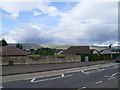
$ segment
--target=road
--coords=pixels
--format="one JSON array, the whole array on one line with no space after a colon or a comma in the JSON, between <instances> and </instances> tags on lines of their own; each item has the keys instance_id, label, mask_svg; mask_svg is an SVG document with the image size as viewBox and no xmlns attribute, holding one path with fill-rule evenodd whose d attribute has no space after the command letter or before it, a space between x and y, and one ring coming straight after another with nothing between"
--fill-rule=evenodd
<instances>
[{"instance_id":1,"label":"road","mask_svg":"<svg viewBox=\"0 0 120 90\"><path fill-rule=\"evenodd\" d=\"M68 63L54 64L48 64L34 65L23 65L9 66L3 66L2 69L2 75L4 76L11 75L22 74L26 73L39 72L47 71L56 70L70 68L75 67L79 67L93 65L97 64L110 63L115 61L113 60L106 60L102 61L96 61L84 62L80 62L74 63L76 62L72 63L74 62Z\"/></svg>"},{"instance_id":2,"label":"road","mask_svg":"<svg viewBox=\"0 0 120 90\"><path fill-rule=\"evenodd\" d=\"M24 76L24 78L18 79L14 79L8 80L8 78L6 80L3 76L3 88L74 88L76 90L80 90L86 88L119 88L118 86L120 78L119 72L120 64L112 63L110 64L105 64L89 66L81 68L80 67L68 69L66 69L54 71L51 72L51 75L48 75L46 71L46 73L47 75L35 74L29 74L25 76L26 75L21 76L22 77ZM21 78L20 77L20 76L16 76L17 77ZM13 77L8 77L10 78L12 78ZM29 75L30 77L27 76Z\"/></svg>"}]
</instances>

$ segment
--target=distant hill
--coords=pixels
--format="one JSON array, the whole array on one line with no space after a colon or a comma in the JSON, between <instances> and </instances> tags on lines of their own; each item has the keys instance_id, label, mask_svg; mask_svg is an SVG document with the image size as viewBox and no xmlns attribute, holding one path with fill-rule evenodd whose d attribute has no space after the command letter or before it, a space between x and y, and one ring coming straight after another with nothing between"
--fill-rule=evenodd
<instances>
[{"instance_id":1,"label":"distant hill","mask_svg":"<svg viewBox=\"0 0 120 90\"><path fill-rule=\"evenodd\" d=\"M22 44L23 48L27 50L33 49L44 48L39 44L33 44L23 43L19 43ZM10 44L15 46L17 44Z\"/></svg>"},{"instance_id":2,"label":"distant hill","mask_svg":"<svg viewBox=\"0 0 120 90\"><path fill-rule=\"evenodd\" d=\"M19 43L23 45L23 48L27 50L32 49L45 48L49 48L62 49L64 50L70 47L71 46L77 46L75 45L56 45L42 44L33 44L23 43ZM107 46L90 46L90 49L95 49L99 50L106 49L109 47ZM117 49L118 47L117 46L113 46L112 49ZM17 44L13 44L11 45L15 45Z\"/></svg>"}]
</instances>

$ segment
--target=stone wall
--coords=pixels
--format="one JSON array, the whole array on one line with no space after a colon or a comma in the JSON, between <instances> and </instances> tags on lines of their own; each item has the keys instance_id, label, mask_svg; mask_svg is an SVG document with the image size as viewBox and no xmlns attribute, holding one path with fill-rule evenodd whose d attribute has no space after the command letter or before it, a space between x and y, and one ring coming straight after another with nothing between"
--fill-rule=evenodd
<instances>
[{"instance_id":1,"label":"stone wall","mask_svg":"<svg viewBox=\"0 0 120 90\"><path fill-rule=\"evenodd\" d=\"M14 66L15 65L20 64L39 64L54 63L58 63L73 62L80 62L81 60L80 55L67 55L69 56L65 56L64 58L58 58L54 56L42 56L38 59L37 60L33 59L31 59L31 58L27 56L28 57L2 57L2 65L8 65L9 63L9 61L13 61Z\"/></svg>"}]
</instances>

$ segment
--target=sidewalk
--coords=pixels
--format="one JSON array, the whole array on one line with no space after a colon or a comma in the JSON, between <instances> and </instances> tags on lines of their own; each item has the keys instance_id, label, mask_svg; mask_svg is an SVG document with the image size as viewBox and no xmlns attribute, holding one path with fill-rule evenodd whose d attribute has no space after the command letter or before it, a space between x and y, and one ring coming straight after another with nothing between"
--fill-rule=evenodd
<instances>
[{"instance_id":1,"label":"sidewalk","mask_svg":"<svg viewBox=\"0 0 120 90\"><path fill-rule=\"evenodd\" d=\"M73 63L69 63L55 64L51 64L37 65L26 65L12 66L3 66L2 69L2 74L3 76L14 75L21 74L30 73L37 72L50 71L54 70L65 69L75 67L89 66L92 65L101 64L115 62L111 60L106 60L108 61L96 61L92 62L94 61L89 62L85 62Z\"/></svg>"}]
</instances>

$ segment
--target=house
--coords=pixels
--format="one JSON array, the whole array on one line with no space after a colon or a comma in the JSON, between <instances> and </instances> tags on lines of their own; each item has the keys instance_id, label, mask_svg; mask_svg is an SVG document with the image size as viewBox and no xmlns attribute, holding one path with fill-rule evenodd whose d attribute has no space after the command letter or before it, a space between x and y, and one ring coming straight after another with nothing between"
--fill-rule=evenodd
<instances>
[{"instance_id":1,"label":"house","mask_svg":"<svg viewBox=\"0 0 120 90\"><path fill-rule=\"evenodd\" d=\"M29 55L29 53L23 50L18 48L11 45L6 45L8 46L3 46L2 49L2 56L25 56Z\"/></svg>"},{"instance_id":2,"label":"house","mask_svg":"<svg viewBox=\"0 0 120 90\"><path fill-rule=\"evenodd\" d=\"M102 54L112 54L112 51L108 49L104 49L99 52Z\"/></svg>"},{"instance_id":3,"label":"house","mask_svg":"<svg viewBox=\"0 0 120 90\"><path fill-rule=\"evenodd\" d=\"M64 50L58 49L54 52L54 55L58 55L63 54Z\"/></svg>"},{"instance_id":4,"label":"house","mask_svg":"<svg viewBox=\"0 0 120 90\"><path fill-rule=\"evenodd\" d=\"M101 52L96 49L90 49L92 54L101 54L99 53Z\"/></svg>"},{"instance_id":5,"label":"house","mask_svg":"<svg viewBox=\"0 0 120 90\"><path fill-rule=\"evenodd\" d=\"M6 45L8 46L4 46L0 47L2 48L1 57L2 55L2 65L9 65L7 64L12 65L13 63L16 64L24 63L25 59L29 54L29 53L23 50L11 45Z\"/></svg>"},{"instance_id":6,"label":"house","mask_svg":"<svg viewBox=\"0 0 120 90\"><path fill-rule=\"evenodd\" d=\"M64 52L65 55L80 55L81 59L81 61L89 61L90 57L89 57L91 53L89 46L72 46L70 47L66 50Z\"/></svg>"}]
</instances>

